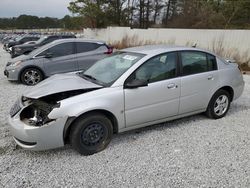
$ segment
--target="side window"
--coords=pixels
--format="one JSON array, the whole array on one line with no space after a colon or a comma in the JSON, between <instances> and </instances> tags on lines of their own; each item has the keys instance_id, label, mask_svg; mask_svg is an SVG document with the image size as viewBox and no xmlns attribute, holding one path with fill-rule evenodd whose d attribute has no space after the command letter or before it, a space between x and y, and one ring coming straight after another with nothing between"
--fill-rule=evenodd
<instances>
[{"instance_id":1,"label":"side window","mask_svg":"<svg viewBox=\"0 0 250 188\"><path fill-rule=\"evenodd\" d=\"M36 57L40 57L45 56L48 52L49 54L49 50L46 50L40 53L41 54L36 55Z\"/></svg>"},{"instance_id":2,"label":"side window","mask_svg":"<svg viewBox=\"0 0 250 188\"><path fill-rule=\"evenodd\" d=\"M23 43L27 42L27 38L24 38L19 41L22 43Z\"/></svg>"},{"instance_id":3,"label":"side window","mask_svg":"<svg viewBox=\"0 0 250 188\"><path fill-rule=\"evenodd\" d=\"M51 48L50 48L49 52L53 54L53 57L58 57L65 56L69 55L74 54L74 43L70 42L71 43L65 43L59 44Z\"/></svg>"},{"instance_id":4,"label":"side window","mask_svg":"<svg viewBox=\"0 0 250 188\"><path fill-rule=\"evenodd\" d=\"M24 43L32 40L32 38L28 37L30 38L24 38L23 43L24 41Z\"/></svg>"},{"instance_id":5,"label":"side window","mask_svg":"<svg viewBox=\"0 0 250 188\"><path fill-rule=\"evenodd\" d=\"M216 57L212 55L208 54L207 55L208 68L208 72L209 71L217 70L217 64Z\"/></svg>"},{"instance_id":6,"label":"side window","mask_svg":"<svg viewBox=\"0 0 250 188\"><path fill-rule=\"evenodd\" d=\"M132 74L133 79L142 80L146 80L150 83L168 79L176 77L176 64L177 56L176 52L170 52L172 53L168 53L164 54L154 57L146 62L133 73L133 76Z\"/></svg>"},{"instance_id":7,"label":"side window","mask_svg":"<svg viewBox=\"0 0 250 188\"><path fill-rule=\"evenodd\" d=\"M36 37L32 37L34 38L30 38L30 41L35 41L39 39Z\"/></svg>"},{"instance_id":8,"label":"side window","mask_svg":"<svg viewBox=\"0 0 250 188\"><path fill-rule=\"evenodd\" d=\"M36 55L38 56L36 57L43 56L48 53L52 53L52 56L53 58L58 57L65 56L69 55L74 54L74 43L70 42L71 43L67 43L59 44L48 49L38 55Z\"/></svg>"},{"instance_id":9,"label":"side window","mask_svg":"<svg viewBox=\"0 0 250 188\"><path fill-rule=\"evenodd\" d=\"M76 43L77 53L82 53L94 50L98 48L99 46L99 45L95 43L85 42L78 42Z\"/></svg>"},{"instance_id":10,"label":"side window","mask_svg":"<svg viewBox=\"0 0 250 188\"><path fill-rule=\"evenodd\" d=\"M53 37L48 37L47 39L43 41L43 45L47 44L54 41L55 40L59 38L56 36L51 36Z\"/></svg>"},{"instance_id":11,"label":"side window","mask_svg":"<svg viewBox=\"0 0 250 188\"><path fill-rule=\"evenodd\" d=\"M182 67L182 71L183 75L188 75L205 72L209 70L208 69L206 53L193 51L183 51L185 52L181 52Z\"/></svg>"}]
</instances>

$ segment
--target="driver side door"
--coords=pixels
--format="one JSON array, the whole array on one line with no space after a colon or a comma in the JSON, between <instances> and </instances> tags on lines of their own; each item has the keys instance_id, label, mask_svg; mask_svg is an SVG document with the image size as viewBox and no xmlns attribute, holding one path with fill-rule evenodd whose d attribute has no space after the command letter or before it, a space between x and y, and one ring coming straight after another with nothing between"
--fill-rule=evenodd
<instances>
[{"instance_id":1,"label":"driver side door","mask_svg":"<svg viewBox=\"0 0 250 188\"><path fill-rule=\"evenodd\" d=\"M126 80L125 85L124 93L125 99L125 110L126 126L128 127L138 125L155 121L167 118L173 116L177 115L179 110L180 92L180 79L177 75L177 52L171 52L156 56L147 61L141 66ZM133 80L143 80L149 82L147 86L135 88L126 88L126 84L133 82Z\"/></svg>"}]
</instances>

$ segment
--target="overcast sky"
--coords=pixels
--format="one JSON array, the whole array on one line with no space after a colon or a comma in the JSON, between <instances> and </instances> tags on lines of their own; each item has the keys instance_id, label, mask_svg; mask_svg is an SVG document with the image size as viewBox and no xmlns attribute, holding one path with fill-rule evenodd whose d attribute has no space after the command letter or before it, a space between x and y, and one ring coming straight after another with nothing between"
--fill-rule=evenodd
<instances>
[{"instance_id":1,"label":"overcast sky","mask_svg":"<svg viewBox=\"0 0 250 188\"><path fill-rule=\"evenodd\" d=\"M35 15L41 17L47 16L52 17L62 18L63 17L67 14L71 14L70 13L67 9L68 4L69 5L70 0L0 0L0 17L16 17L20 15L21 14Z\"/></svg>"}]
</instances>

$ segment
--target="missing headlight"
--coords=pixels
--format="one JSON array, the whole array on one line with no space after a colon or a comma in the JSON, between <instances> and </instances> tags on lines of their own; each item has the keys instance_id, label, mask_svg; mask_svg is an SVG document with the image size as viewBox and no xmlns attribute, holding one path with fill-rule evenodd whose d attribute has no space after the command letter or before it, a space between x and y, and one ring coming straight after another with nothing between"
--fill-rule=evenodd
<instances>
[{"instance_id":1,"label":"missing headlight","mask_svg":"<svg viewBox=\"0 0 250 188\"><path fill-rule=\"evenodd\" d=\"M41 112L40 110L36 109L34 109L34 115L33 117L28 119L28 123L34 126L40 126L46 123L45 121L44 123L44 119L46 119L42 117Z\"/></svg>"},{"instance_id":2,"label":"missing headlight","mask_svg":"<svg viewBox=\"0 0 250 188\"><path fill-rule=\"evenodd\" d=\"M38 100L34 100L33 102L22 111L20 115L20 119L24 122L29 125L36 126L42 126L52 121L54 120L48 118L48 114L55 108L59 107L60 106L59 103L55 104L51 104Z\"/></svg>"}]
</instances>

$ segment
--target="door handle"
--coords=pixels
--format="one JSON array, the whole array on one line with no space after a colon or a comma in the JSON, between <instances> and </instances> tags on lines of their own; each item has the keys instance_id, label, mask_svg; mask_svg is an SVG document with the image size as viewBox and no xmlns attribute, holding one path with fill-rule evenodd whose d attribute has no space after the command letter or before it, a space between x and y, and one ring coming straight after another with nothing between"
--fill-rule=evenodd
<instances>
[{"instance_id":1,"label":"door handle","mask_svg":"<svg viewBox=\"0 0 250 188\"><path fill-rule=\"evenodd\" d=\"M170 89L173 89L178 87L176 84L172 83L167 86L169 90Z\"/></svg>"},{"instance_id":2,"label":"door handle","mask_svg":"<svg viewBox=\"0 0 250 188\"><path fill-rule=\"evenodd\" d=\"M209 75L207 79L210 80L214 80L214 78L211 74L210 77Z\"/></svg>"}]
</instances>

